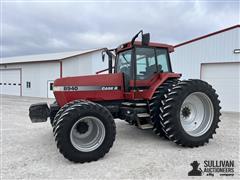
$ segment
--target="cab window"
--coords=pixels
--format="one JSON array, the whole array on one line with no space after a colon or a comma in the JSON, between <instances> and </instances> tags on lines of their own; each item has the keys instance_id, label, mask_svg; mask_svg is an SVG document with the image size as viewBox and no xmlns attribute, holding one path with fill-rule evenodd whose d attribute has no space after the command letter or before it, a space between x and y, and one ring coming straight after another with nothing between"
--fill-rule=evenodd
<instances>
[{"instance_id":1,"label":"cab window","mask_svg":"<svg viewBox=\"0 0 240 180\"><path fill-rule=\"evenodd\" d=\"M158 67L160 72L170 72L168 52L167 49L156 49L156 54Z\"/></svg>"},{"instance_id":2,"label":"cab window","mask_svg":"<svg viewBox=\"0 0 240 180\"><path fill-rule=\"evenodd\" d=\"M153 74L157 72L156 61L155 56L155 52L153 48L136 48L136 79L141 80L145 79L149 79Z\"/></svg>"}]
</instances>

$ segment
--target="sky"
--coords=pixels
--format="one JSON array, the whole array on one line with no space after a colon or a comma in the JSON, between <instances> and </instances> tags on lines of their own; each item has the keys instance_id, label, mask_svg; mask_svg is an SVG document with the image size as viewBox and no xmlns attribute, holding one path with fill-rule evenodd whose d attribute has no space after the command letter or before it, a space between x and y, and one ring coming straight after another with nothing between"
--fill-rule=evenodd
<instances>
[{"instance_id":1,"label":"sky","mask_svg":"<svg viewBox=\"0 0 240 180\"><path fill-rule=\"evenodd\" d=\"M54 0L48 1L47 0L37 1L31 0L25 1L1 0L1 57L18 56L32 54L50 53L90 49L106 47L110 48L114 48L121 44L130 40L140 29L151 34L151 41L175 45L199 36L229 27L240 23L240 2L238 1L179 1L134 1L130 2L125 0L121 1L94 1L88 2L80 1L58 1Z\"/></svg>"}]
</instances>

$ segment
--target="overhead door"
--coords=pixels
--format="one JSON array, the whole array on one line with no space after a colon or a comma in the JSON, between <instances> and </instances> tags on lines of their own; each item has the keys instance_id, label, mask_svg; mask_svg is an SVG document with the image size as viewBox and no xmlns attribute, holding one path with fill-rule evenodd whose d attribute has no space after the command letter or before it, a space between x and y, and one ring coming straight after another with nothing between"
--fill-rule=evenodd
<instances>
[{"instance_id":1,"label":"overhead door","mask_svg":"<svg viewBox=\"0 0 240 180\"><path fill-rule=\"evenodd\" d=\"M21 94L21 80L20 76L21 74L20 69L7 69L1 70L0 68L0 94L15 95L20 96Z\"/></svg>"},{"instance_id":2,"label":"overhead door","mask_svg":"<svg viewBox=\"0 0 240 180\"><path fill-rule=\"evenodd\" d=\"M201 71L201 79L210 83L217 92L218 95L219 93L219 98L221 102L222 110L224 111L228 111L239 112L240 110L240 95L239 97L240 91L240 62L235 62L233 63L218 63L206 64L202 64Z\"/></svg>"}]
</instances>

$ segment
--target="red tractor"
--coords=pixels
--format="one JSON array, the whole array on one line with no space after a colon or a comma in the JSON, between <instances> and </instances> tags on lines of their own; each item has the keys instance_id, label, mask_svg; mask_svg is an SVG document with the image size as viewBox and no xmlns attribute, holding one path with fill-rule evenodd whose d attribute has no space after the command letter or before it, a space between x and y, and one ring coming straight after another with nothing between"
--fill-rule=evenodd
<instances>
[{"instance_id":1,"label":"red tractor","mask_svg":"<svg viewBox=\"0 0 240 180\"><path fill-rule=\"evenodd\" d=\"M71 161L83 163L97 160L105 155L111 148L115 139L116 129L114 118L122 119L133 125L141 129L151 129L158 135L170 140L179 145L187 147L197 147L209 142L218 127L220 111L218 96L212 86L201 80L194 79L186 80L180 80L181 74L175 73L172 70L169 54L174 50L172 46L166 44L154 43L149 42L150 38L149 33L145 34L141 31L133 37L132 41L121 45L115 49L105 49L103 55L107 54L109 59L108 74L101 74L85 76L66 77L55 80L53 88L56 102L49 106L45 103L34 104L30 106L29 113L32 122L45 122L49 116L52 125L56 143L59 150L65 157ZM142 41L135 41L140 33L142 34Z\"/></svg>"}]
</instances>

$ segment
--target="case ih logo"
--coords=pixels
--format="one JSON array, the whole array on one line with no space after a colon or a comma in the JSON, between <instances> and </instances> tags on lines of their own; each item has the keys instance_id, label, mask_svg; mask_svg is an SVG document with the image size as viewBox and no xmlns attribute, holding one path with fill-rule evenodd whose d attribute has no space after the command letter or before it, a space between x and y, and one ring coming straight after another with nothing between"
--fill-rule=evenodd
<instances>
[{"instance_id":1,"label":"case ih logo","mask_svg":"<svg viewBox=\"0 0 240 180\"><path fill-rule=\"evenodd\" d=\"M101 90L118 90L118 87L117 86L111 87L113 86L106 86L101 88L103 89Z\"/></svg>"},{"instance_id":2,"label":"case ih logo","mask_svg":"<svg viewBox=\"0 0 240 180\"><path fill-rule=\"evenodd\" d=\"M192 166L192 170L188 172L188 176L200 176L204 175L209 176L214 176L217 174L220 176L234 176L234 161L232 160L206 160L202 163L204 164L203 167L204 167L203 170L200 168L200 163L197 162L199 161L193 161L190 165Z\"/></svg>"}]
</instances>

